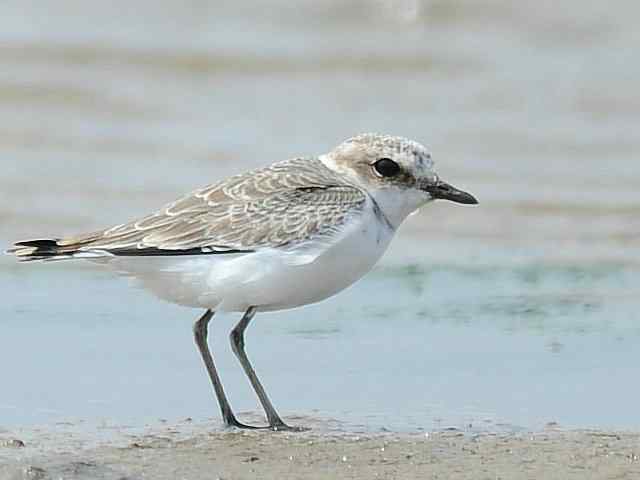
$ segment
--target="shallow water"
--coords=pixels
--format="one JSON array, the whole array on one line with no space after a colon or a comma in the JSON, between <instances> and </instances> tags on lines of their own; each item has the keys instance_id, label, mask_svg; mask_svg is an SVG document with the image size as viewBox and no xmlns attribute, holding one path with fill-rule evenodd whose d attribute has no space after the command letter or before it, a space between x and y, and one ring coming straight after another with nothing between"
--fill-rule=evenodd
<instances>
[{"instance_id":1,"label":"shallow water","mask_svg":"<svg viewBox=\"0 0 640 480\"><path fill-rule=\"evenodd\" d=\"M260 315L248 333L247 348L277 406L287 415L338 420L343 429L410 431L451 427L475 430L536 430L553 421L567 427L640 428L635 412L639 390L635 377L640 333L637 317L637 270L614 265L544 268L534 266L503 268L410 265L382 268L345 293L325 303L295 311ZM165 305L103 273L50 267L44 270L27 267L2 273L8 299L2 305L3 399L1 407L4 428L80 420L138 426L165 418L175 421L185 417L206 418L218 413L191 337L190 326L198 312ZM238 411L259 411L249 386L230 352L226 337L237 317L223 314L212 323L213 346L223 380Z\"/></svg>"},{"instance_id":2,"label":"shallow water","mask_svg":"<svg viewBox=\"0 0 640 480\"><path fill-rule=\"evenodd\" d=\"M442 177L474 193L482 202L476 209L438 203L408 219L379 268L347 292L322 304L295 311L260 315L248 333L248 350L281 413L313 422L335 419L342 429L413 431L453 426L470 430L537 429L551 421L567 427L640 428L637 416L639 350L640 240L639 85L637 2L619 2L616 8L567 0L563 7L496 0L482 7L462 0L451 2L297 2L245 2L232 7L202 2L160 2L95 3L59 2L55 11L16 0L2 3L0 17L0 247L18 238L92 230L145 214L188 190L242 170L294 155L319 153L360 131L384 131L413 137L431 146ZM165 419L217 417L217 410L191 337L190 325L199 313L164 304L101 271L70 264L17 266L10 258L0 258L0 354L0 429L65 421L139 426ZM228 348L226 337L236 318L227 315L214 321L214 347L235 409L256 414L258 404Z\"/></svg>"}]
</instances>

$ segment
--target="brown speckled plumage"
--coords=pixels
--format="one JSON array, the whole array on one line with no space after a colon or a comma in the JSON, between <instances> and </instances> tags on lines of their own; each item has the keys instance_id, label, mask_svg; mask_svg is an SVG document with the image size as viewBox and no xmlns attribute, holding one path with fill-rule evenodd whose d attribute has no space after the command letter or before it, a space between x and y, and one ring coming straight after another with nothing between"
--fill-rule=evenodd
<instances>
[{"instance_id":1,"label":"brown speckled plumage","mask_svg":"<svg viewBox=\"0 0 640 480\"><path fill-rule=\"evenodd\" d=\"M157 212L144 218L101 231L64 239L35 241L17 243L10 252L23 259L35 260L84 252L100 251L118 255L137 255L223 253L254 250L267 247L288 247L319 236L334 234L351 216L360 213L366 200L366 194L314 158L295 158L242 174L198 190L174 202Z\"/></svg>"}]
</instances>

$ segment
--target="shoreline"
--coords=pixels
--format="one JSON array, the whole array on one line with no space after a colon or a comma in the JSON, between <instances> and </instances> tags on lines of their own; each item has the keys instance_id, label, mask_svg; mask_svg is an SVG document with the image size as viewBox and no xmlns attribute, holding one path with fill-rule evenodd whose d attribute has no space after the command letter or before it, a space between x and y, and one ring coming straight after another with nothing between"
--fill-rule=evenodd
<instances>
[{"instance_id":1,"label":"shoreline","mask_svg":"<svg viewBox=\"0 0 640 480\"><path fill-rule=\"evenodd\" d=\"M413 434L388 432L370 433L337 432L312 430L300 433L288 432L221 430L213 428L211 423L187 421L157 426L143 432L131 433L127 427L105 426L108 434L101 438L81 432L76 425L68 424L12 431L0 430L0 479L133 479L146 478L217 479L348 478L352 479L399 478L493 479L497 478L550 479L577 479L640 478L640 433L609 430L565 430L552 426L538 433L468 433L452 430Z\"/></svg>"}]
</instances>

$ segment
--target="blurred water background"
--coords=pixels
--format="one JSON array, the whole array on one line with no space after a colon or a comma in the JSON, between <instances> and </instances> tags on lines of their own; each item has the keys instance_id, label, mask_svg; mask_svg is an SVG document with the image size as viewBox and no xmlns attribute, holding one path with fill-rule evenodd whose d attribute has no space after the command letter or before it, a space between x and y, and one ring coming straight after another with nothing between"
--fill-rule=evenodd
<instances>
[{"instance_id":1,"label":"blurred water background","mask_svg":"<svg viewBox=\"0 0 640 480\"><path fill-rule=\"evenodd\" d=\"M477 195L481 206L470 208L441 202L408 219L379 268L352 288L327 302L295 311L260 315L247 334L248 351L281 414L343 421L346 429L411 431L452 426L477 429L537 429L552 421L566 427L639 428L640 292L640 113L639 2L608 2L473 0L248 1L244 2L175 1L51 2L5 0L0 7L0 247L16 239L73 233L109 226L147 213L188 191L242 170L293 156L322 153L354 133L373 131L405 135L431 146L442 178ZM23 266L6 257L0 258L0 429L69 421L139 425L168 419L216 417L218 410L191 338L191 322L201 313L162 303L104 271L77 262ZM213 322L214 349L224 382L236 410L258 412L258 405L226 342L236 317L224 315Z\"/></svg>"}]
</instances>

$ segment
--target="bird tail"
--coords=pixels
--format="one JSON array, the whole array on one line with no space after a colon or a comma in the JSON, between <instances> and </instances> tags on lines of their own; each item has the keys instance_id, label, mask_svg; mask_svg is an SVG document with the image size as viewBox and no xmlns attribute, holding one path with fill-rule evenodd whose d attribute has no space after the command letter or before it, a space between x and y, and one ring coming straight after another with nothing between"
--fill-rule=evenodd
<instances>
[{"instance_id":1,"label":"bird tail","mask_svg":"<svg viewBox=\"0 0 640 480\"><path fill-rule=\"evenodd\" d=\"M84 242L73 239L36 239L16 242L6 253L10 255L14 255L19 261L27 262L32 261L49 261L70 259L81 256L92 256L81 250L81 247L84 246Z\"/></svg>"}]
</instances>

